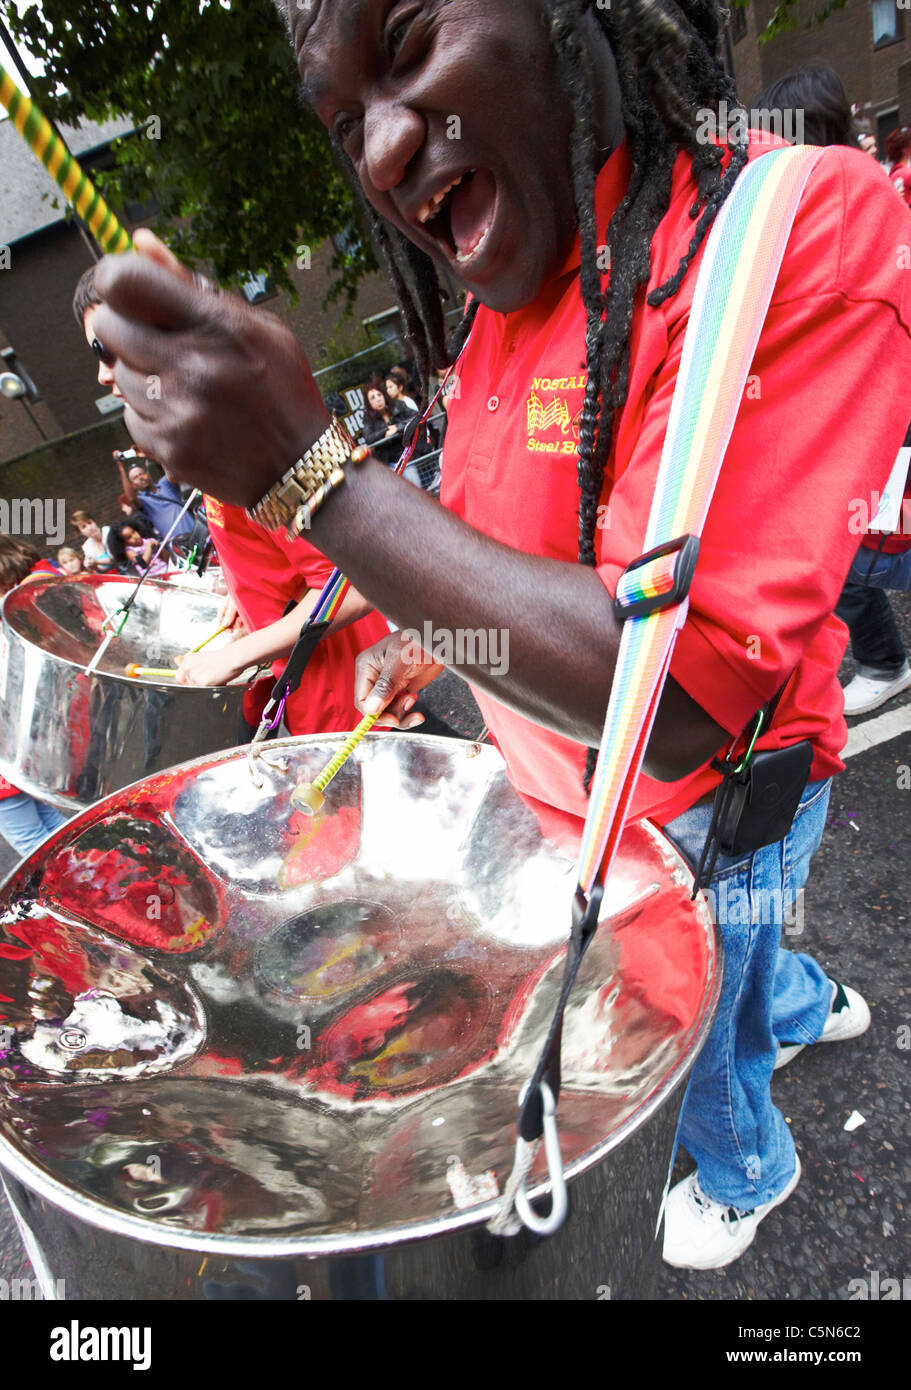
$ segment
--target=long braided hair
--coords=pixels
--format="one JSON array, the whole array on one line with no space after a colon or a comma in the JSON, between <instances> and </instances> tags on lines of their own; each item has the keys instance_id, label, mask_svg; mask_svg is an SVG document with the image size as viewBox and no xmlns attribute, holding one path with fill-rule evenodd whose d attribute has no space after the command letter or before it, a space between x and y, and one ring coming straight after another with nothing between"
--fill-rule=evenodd
<instances>
[{"instance_id":1,"label":"long braided hair","mask_svg":"<svg viewBox=\"0 0 911 1390\"><path fill-rule=\"evenodd\" d=\"M630 333L637 293L649 281L651 240L669 205L673 166L681 149L690 155L697 195L688 213L694 224L692 238L675 272L646 298L656 308L676 293L712 222L747 160L747 139L729 141L730 161L723 170L723 148L697 135L707 109L715 114L722 99L733 109L739 106L735 89L718 56L725 18L716 0L613 0L606 8L589 0L539 0L555 54L558 77L572 104L571 167L581 241L580 287L586 314L586 386L579 430L578 479L580 487L578 561L594 567L597 514L613 437L614 417L627 401ZM426 386L430 371L456 359L471 330L479 302L474 301L447 345L439 280L432 260L381 218L364 197L352 163L336 145L336 151L399 300L407 335ZM597 23L614 54L632 173L626 193L605 230L596 221L595 77L588 23ZM610 247L611 278L604 291L598 248ZM590 749L584 779L588 790L597 754Z\"/></svg>"}]
</instances>

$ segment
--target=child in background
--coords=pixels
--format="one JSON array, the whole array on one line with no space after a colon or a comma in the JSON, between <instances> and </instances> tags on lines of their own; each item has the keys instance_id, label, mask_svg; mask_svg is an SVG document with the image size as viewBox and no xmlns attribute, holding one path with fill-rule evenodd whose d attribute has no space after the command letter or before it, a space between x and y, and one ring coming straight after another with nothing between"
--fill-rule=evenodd
<instances>
[{"instance_id":1,"label":"child in background","mask_svg":"<svg viewBox=\"0 0 911 1390\"><path fill-rule=\"evenodd\" d=\"M76 550L68 546L64 546L57 550L57 560L65 576L77 576L84 573L82 558Z\"/></svg>"},{"instance_id":2,"label":"child in background","mask_svg":"<svg viewBox=\"0 0 911 1390\"><path fill-rule=\"evenodd\" d=\"M79 509L73 513L71 524L83 537L83 547L84 565L87 570L100 573L108 572L114 568L114 561L107 547L107 538L110 527L101 528L95 520L85 511Z\"/></svg>"},{"instance_id":3,"label":"child in background","mask_svg":"<svg viewBox=\"0 0 911 1390\"><path fill-rule=\"evenodd\" d=\"M144 575L148 573L152 577L164 577L168 572L168 564L162 557L154 558L159 542L152 534L150 524L135 515L130 520L112 525L108 535L108 546L120 573Z\"/></svg>"},{"instance_id":4,"label":"child in background","mask_svg":"<svg viewBox=\"0 0 911 1390\"><path fill-rule=\"evenodd\" d=\"M19 584L30 578L37 578L47 575L59 575L60 569L56 562L43 558L37 549L29 544L4 534L0 534L0 598Z\"/></svg>"}]
</instances>

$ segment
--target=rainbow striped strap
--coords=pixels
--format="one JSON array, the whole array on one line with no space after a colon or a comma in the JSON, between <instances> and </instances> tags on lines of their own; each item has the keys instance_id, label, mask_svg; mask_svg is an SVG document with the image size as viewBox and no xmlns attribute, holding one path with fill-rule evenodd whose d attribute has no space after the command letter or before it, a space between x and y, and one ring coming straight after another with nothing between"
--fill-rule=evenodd
<instances>
[{"instance_id":1,"label":"rainbow striped strap","mask_svg":"<svg viewBox=\"0 0 911 1390\"><path fill-rule=\"evenodd\" d=\"M130 249L131 238L101 197L63 141L32 101L15 83L4 67L0 64L0 104L7 109L14 125L49 172L75 210L92 232L105 252L112 253Z\"/></svg>"},{"instance_id":2,"label":"rainbow striped strap","mask_svg":"<svg viewBox=\"0 0 911 1390\"><path fill-rule=\"evenodd\" d=\"M670 550L639 566L627 568L618 585L616 600L625 618L580 851L578 885L585 895L607 876L617 848L679 632L687 617L688 599L676 601L672 595L680 554L668 545L678 538L701 536L802 193L822 150L817 147L798 146L768 152L745 167L712 226L695 290L645 540L645 548ZM673 605L627 616L630 607L647 598L659 603L663 595Z\"/></svg>"},{"instance_id":3,"label":"rainbow striped strap","mask_svg":"<svg viewBox=\"0 0 911 1390\"><path fill-rule=\"evenodd\" d=\"M791 147L766 154L743 170L711 229L695 291L645 539L647 554L623 573L615 599L624 621L589 807L583 832L570 935L559 999L538 1063L520 1098L517 1148L513 1172L492 1230L515 1230L511 1209L514 1200L521 1222L544 1235L559 1229L566 1207L554 1199L549 1217L525 1216L520 1200L535 1141L544 1134L553 1191L557 1194L562 1162L555 1133L554 1100L559 1096L562 1017L584 954L597 929L605 884L627 816L676 641L687 615L689 579L696 547L707 514L803 189L821 151L815 148Z\"/></svg>"}]
</instances>

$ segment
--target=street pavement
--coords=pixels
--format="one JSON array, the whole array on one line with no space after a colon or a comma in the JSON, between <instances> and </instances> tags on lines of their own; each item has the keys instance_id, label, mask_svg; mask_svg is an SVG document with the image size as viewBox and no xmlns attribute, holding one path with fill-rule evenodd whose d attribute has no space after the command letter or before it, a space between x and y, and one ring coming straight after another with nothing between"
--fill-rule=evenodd
<instances>
[{"instance_id":1,"label":"street pavement","mask_svg":"<svg viewBox=\"0 0 911 1390\"><path fill-rule=\"evenodd\" d=\"M793 1196L761 1224L751 1249L726 1269L702 1273L664 1268L656 1297L665 1300L846 1300L867 1291L875 1299L885 1280L908 1275L911 1126L908 1080L911 1069L911 988L907 966L909 929L908 876L911 852L911 691L879 711L851 722L852 733L845 773L835 779L825 838L814 860L805 896L803 930L784 943L814 956L831 974L862 992L874 1016L869 1032L858 1041L809 1047L774 1077L772 1094L792 1128L804 1174ZM462 736L479 738L483 722L464 682L448 672L423 693L423 706ZM0 1197L0 1279L30 1277L28 1263L4 1200ZM911 595L890 596L907 647L911 651ZM0 873L7 874L16 858L0 840ZM695 1165L681 1150L675 1176L683 1177ZM849 1131L844 1126L856 1112L864 1121ZM854 671L849 657L841 670L843 682ZM870 747L853 748L876 738Z\"/></svg>"}]
</instances>

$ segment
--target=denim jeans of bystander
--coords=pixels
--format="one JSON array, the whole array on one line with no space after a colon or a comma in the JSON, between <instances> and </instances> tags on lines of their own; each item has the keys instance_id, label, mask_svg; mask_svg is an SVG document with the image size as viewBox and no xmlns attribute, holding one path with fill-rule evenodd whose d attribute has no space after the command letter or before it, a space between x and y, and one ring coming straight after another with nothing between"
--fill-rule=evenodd
<instances>
[{"instance_id":1,"label":"denim jeans of bystander","mask_svg":"<svg viewBox=\"0 0 911 1390\"><path fill-rule=\"evenodd\" d=\"M53 807L21 792L16 796L0 799L0 834L21 856L26 857L50 834L66 822L67 817Z\"/></svg>"},{"instance_id":2,"label":"denim jeans of bystander","mask_svg":"<svg viewBox=\"0 0 911 1390\"><path fill-rule=\"evenodd\" d=\"M907 657L886 590L911 590L911 550L893 555L876 553L871 548L860 546L835 610L837 616L848 625L852 653L863 673L895 675L902 670Z\"/></svg>"}]
</instances>

